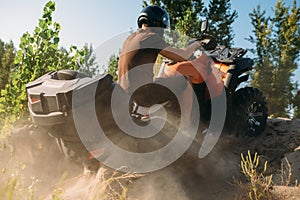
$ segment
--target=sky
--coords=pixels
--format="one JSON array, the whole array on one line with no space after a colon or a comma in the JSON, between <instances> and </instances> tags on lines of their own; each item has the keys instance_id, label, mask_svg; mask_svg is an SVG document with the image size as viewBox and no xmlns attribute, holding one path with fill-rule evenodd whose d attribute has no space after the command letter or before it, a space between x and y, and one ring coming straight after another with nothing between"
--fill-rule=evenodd
<instances>
[{"instance_id":1,"label":"sky","mask_svg":"<svg viewBox=\"0 0 300 200\"><path fill-rule=\"evenodd\" d=\"M106 64L109 56L117 52L121 47L123 41L131 29L135 31L137 27L136 22L137 17L142 7L142 0L65 0L55 0L56 4L56 10L53 15L54 21L58 22L61 26L60 37L60 45L67 48L71 45L82 47L85 43L92 44L95 50L97 59L101 66ZM17 47L20 39L23 33L27 32L32 33L35 27L38 23L38 19L42 16L44 6L48 0L0 0L0 39L6 42L12 40ZM266 10L268 15L272 15L272 10L277 0L231 0L231 9L238 11L238 17L233 24L235 37L234 42L235 46L247 48L251 47L251 43L245 40L251 33L253 27L250 22L249 13L259 4L262 9ZM297 70L295 79L300 81L300 70ZM283 0L287 5L291 5L294 0ZM206 6L209 0L204 0Z\"/></svg>"}]
</instances>

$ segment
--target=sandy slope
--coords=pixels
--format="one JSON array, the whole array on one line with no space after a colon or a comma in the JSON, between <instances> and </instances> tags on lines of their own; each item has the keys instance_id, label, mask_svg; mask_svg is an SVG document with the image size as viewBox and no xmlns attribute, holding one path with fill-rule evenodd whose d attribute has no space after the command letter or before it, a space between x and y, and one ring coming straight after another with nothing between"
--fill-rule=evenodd
<instances>
[{"instance_id":1,"label":"sandy slope","mask_svg":"<svg viewBox=\"0 0 300 200\"><path fill-rule=\"evenodd\" d=\"M274 174L274 179L275 185L285 185L286 178L282 179L281 164L290 165L292 175L288 186L274 186L274 192L285 195L285 199L300 199L299 195L299 188L292 187L300 177L300 120L276 119L269 119L267 129L261 136L254 138L238 138L224 134L221 138L216 146L210 154L203 159L195 159L194 153L198 149L193 147L185 155L170 166L159 171L144 175L143 177L135 179L129 186L129 190L128 195L129 199L178 199L182 200L195 199L234 199L238 190L234 182L234 178L238 180L245 180L240 171L240 153L246 153L249 149L252 152L258 152L262 160L269 160L269 165L268 172ZM24 185L30 185L34 176L40 182L36 184L36 192L35 196L39 199L51 198L53 191L62 188L62 195L63 199L91 199L95 193L95 190L99 190L99 180L102 176L104 171L109 175L111 171L103 169L97 174L83 174L83 169L78 165L65 159L56 147L55 139L47 135L44 131L25 127L24 128L16 130L9 142L13 150L7 148L0 153L0 169L7 168L6 172L0 177L1 186L10 174L13 168L16 168L18 161L22 162L26 168L20 170L24 177ZM58 183L62 178L65 173L66 175L63 182Z\"/></svg>"}]
</instances>

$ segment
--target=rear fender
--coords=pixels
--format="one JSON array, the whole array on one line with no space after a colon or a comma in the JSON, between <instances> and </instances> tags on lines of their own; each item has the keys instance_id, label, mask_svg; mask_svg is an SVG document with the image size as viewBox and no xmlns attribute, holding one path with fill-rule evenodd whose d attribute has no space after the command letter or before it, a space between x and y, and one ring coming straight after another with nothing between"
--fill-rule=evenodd
<instances>
[{"instance_id":1,"label":"rear fender","mask_svg":"<svg viewBox=\"0 0 300 200\"><path fill-rule=\"evenodd\" d=\"M253 69L253 60L249 58L242 58L238 60L232 65L230 65L230 67L227 73L226 79L224 84L227 89L227 92L228 90L229 94L233 94L236 89L240 83L247 79L248 81L248 76L243 76L240 78L238 77L242 74Z\"/></svg>"},{"instance_id":2,"label":"rear fender","mask_svg":"<svg viewBox=\"0 0 300 200\"><path fill-rule=\"evenodd\" d=\"M242 58L238 60L235 63L236 66L235 69L238 76L242 74L243 73L244 73L253 69L253 67L254 63L252 59L248 58Z\"/></svg>"}]
</instances>

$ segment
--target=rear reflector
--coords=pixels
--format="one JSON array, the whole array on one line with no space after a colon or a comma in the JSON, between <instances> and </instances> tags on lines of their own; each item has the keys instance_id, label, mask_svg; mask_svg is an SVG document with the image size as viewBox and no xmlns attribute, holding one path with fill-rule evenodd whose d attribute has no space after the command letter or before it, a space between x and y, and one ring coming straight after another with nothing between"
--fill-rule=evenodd
<instances>
[{"instance_id":1,"label":"rear reflector","mask_svg":"<svg viewBox=\"0 0 300 200\"><path fill-rule=\"evenodd\" d=\"M41 101L39 97L32 97L30 98L32 103L36 103Z\"/></svg>"}]
</instances>

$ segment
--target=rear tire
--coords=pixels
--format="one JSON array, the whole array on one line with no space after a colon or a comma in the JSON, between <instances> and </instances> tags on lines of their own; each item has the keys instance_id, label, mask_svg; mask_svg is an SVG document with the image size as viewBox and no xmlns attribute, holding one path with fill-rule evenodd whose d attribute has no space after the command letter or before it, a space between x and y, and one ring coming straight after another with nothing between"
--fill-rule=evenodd
<instances>
[{"instance_id":1,"label":"rear tire","mask_svg":"<svg viewBox=\"0 0 300 200\"><path fill-rule=\"evenodd\" d=\"M85 147L81 142L81 141L76 142L72 141L68 141L64 140L61 138L56 138L58 146L62 153L70 160L79 164L83 165L84 168L90 170L88 171L92 171L96 172L100 167L100 163L97 159L92 157L91 155Z\"/></svg>"},{"instance_id":2,"label":"rear tire","mask_svg":"<svg viewBox=\"0 0 300 200\"><path fill-rule=\"evenodd\" d=\"M70 142L66 141L61 138L56 138L57 144L61 152L70 160L80 163L80 159L81 160L77 152L76 154L74 150L75 149L79 150L78 145L80 145L73 142Z\"/></svg>"},{"instance_id":3,"label":"rear tire","mask_svg":"<svg viewBox=\"0 0 300 200\"><path fill-rule=\"evenodd\" d=\"M235 93L234 98L233 107L234 121L231 122L236 124L235 128L237 132L244 135L251 136L256 136L262 133L265 129L267 121L268 115L268 109L266 105L265 97L264 97L262 92L256 88L250 87L247 87L240 89Z\"/></svg>"},{"instance_id":4,"label":"rear tire","mask_svg":"<svg viewBox=\"0 0 300 200\"><path fill-rule=\"evenodd\" d=\"M75 126L71 123L67 123L69 124L63 124L55 126L54 126L49 130L49 134L52 136L56 138L57 145L60 150L65 156L67 159L71 160L71 161L83 166L84 168L95 172L100 168L99 161L95 158L92 157L91 154L86 148L80 139L78 135Z\"/></svg>"}]
</instances>

